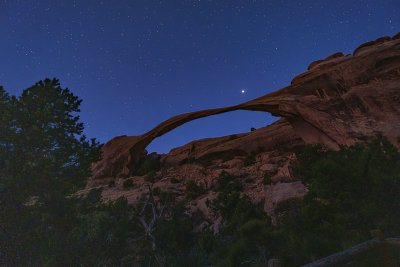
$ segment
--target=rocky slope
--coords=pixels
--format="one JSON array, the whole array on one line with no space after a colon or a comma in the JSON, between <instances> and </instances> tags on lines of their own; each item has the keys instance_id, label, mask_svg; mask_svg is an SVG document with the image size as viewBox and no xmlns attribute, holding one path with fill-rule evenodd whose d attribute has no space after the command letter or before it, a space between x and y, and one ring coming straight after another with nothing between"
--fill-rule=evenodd
<instances>
[{"instance_id":1,"label":"rocky slope","mask_svg":"<svg viewBox=\"0 0 400 267\"><path fill-rule=\"evenodd\" d=\"M336 149L341 145L349 145L364 141L370 137L384 136L399 148L400 126L400 34L393 37L383 37L359 46L352 55L334 54L323 60L316 61L310 64L308 71L295 77L290 86L250 101L230 107L206 110L179 115L160 124L152 130L140 136L122 136L112 139L103 147L103 160L92 165L93 175L88 183L87 189L104 186L103 197L107 199L114 199L122 195L127 196L129 202L133 203L145 192L143 176L132 176L134 185L129 191L122 187L123 179L132 175L143 151L152 140L185 123L198 118L240 109L270 112L275 116L282 117L277 122L255 131L223 137L198 140L172 150L168 154L159 156L163 166L156 174L154 186L174 191L183 199L186 182L191 179L204 186L207 192L190 203L192 210L199 209L206 215L211 216L205 204L205 200L216 196L211 189L221 171L225 171L239 177L244 185L243 193L248 195L256 202L263 201L265 211L274 217L279 215L274 213L279 205L301 199L308 190L292 176L291 163L295 158L293 151L299 146L318 143L328 148ZM269 183L263 183L265 173L272 177ZM107 187L108 183L115 180L116 187ZM203 163L207 157L208 164Z\"/></svg>"}]
</instances>

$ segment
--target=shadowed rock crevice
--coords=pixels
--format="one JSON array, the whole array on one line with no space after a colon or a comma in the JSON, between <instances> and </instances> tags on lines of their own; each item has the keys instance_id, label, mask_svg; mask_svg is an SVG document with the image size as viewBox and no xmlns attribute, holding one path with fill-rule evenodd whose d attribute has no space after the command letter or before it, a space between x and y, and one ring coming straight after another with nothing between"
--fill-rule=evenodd
<instances>
[{"instance_id":1,"label":"shadowed rock crevice","mask_svg":"<svg viewBox=\"0 0 400 267\"><path fill-rule=\"evenodd\" d=\"M228 107L204 110L178 115L166 120L145 134L138 136L122 136L114 138L103 147L103 159L92 166L93 175L92 179L108 177L115 177L122 174L130 174L140 155L154 139L190 121L205 117L237 110L262 111L268 112L277 117L281 117L287 121L294 132L306 143L318 143L330 148L336 149L341 145L351 145L367 137L384 136L398 147L397 139L400 135L400 106L399 102L400 82L400 39L392 40L384 38L359 47L353 55L344 56L339 52L316 64L308 71L295 77L291 85L274 92L247 102ZM266 127L266 131L276 129L271 125Z\"/></svg>"}]
</instances>

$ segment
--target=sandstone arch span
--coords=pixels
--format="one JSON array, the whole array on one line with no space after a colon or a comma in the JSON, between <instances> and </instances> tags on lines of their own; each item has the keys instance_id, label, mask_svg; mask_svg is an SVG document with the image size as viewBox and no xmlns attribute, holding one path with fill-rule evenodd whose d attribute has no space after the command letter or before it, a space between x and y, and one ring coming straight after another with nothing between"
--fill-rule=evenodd
<instances>
[{"instance_id":1,"label":"sandstone arch span","mask_svg":"<svg viewBox=\"0 0 400 267\"><path fill-rule=\"evenodd\" d=\"M224 113L237 110L261 111L268 112L275 116L282 116L287 118L291 121L296 121L296 114L291 112L288 107L294 107L294 97L290 98L282 99L282 97L277 97L269 96L268 98L263 97L237 105L221 108L203 110L177 115L163 122L145 134L138 136L122 136L114 138L105 145L103 152L103 158L114 161L111 165L106 164L112 168L106 169L100 162L93 166L93 173L102 174L98 177L111 176L116 176L120 174L127 174L131 171L130 166L139 159L140 155L151 142L156 138L188 122L201 118ZM332 147L336 147L335 141L321 131L320 135L325 137L324 141ZM316 127L312 126L312 121L308 126L315 129L316 133L318 131Z\"/></svg>"},{"instance_id":2,"label":"sandstone arch span","mask_svg":"<svg viewBox=\"0 0 400 267\"><path fill-rule=\"evenodd\" d=\"M137 136L123 136L117 137L107 142L103 148L103 159L92 165L93 179L105 177L114 177L123 174L129 174L134 163L139 159L140 155L154 139L190 121L205 117L237 110L261 111L268 112L275 116L286 118L299 136L307 143L319 143L331 148L338 148L339 144L350 145L358 141L363 137L381 135L385 136L394 143L400 133L400 105L394 96L398 95L400 91L400 38L372 46L355 55L329 57L316 65L308 71L294 78L291 85L277 91L244 103L227 107L204 110L177 115L163 122L145 134Z\"/></svg>"}]
</instances>

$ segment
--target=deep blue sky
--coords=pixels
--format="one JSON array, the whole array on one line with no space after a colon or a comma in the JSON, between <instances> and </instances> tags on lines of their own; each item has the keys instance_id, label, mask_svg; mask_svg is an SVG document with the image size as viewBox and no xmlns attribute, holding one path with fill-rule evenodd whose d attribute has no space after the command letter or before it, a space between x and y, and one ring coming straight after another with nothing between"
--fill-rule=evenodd
<instances>
[{"instance_id":1,"label":"deep blue sky","mask_svg":"<svg viewBox=\"0 0 400 267\"><path fill-rule=\"evenodd\" d=\"M10 94L19 95L23 89L46 77L58 77L61 84L83 99L81 117L86 125L85 133L104 142L118 135L136 135L144 133L171 116L201 109L226 106L249 100L288 85L294 76L305 71L309 63L338 51L351 54L359 44L387 35L391 36L400 31L400 0L307 0L291 1L265 0L166 0L162 1L144 0L0 0L0 83ZM168 152L170 148L201 138L219 136L249 131L250 127L261 127L275 120L268 113L238 111L232 113L201 119L178 128L149 145L148 151Z\"/></svg>"}]
</instances>

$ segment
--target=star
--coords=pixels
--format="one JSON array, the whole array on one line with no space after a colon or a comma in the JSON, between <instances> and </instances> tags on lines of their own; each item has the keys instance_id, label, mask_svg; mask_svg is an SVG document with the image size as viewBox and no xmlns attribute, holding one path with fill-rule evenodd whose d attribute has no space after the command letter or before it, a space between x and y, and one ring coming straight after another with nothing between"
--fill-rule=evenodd
<instances>
[{"instance_id":1,"label":"star","mask_svg":"<svg viewBox=\"0 0 400 267\"><path fill-rule=\"evenodd\" d=\"M246 92L245 88L244 90L243 88L241 91L241 94L245 94Z\"/></svg>"}]
</instances>

